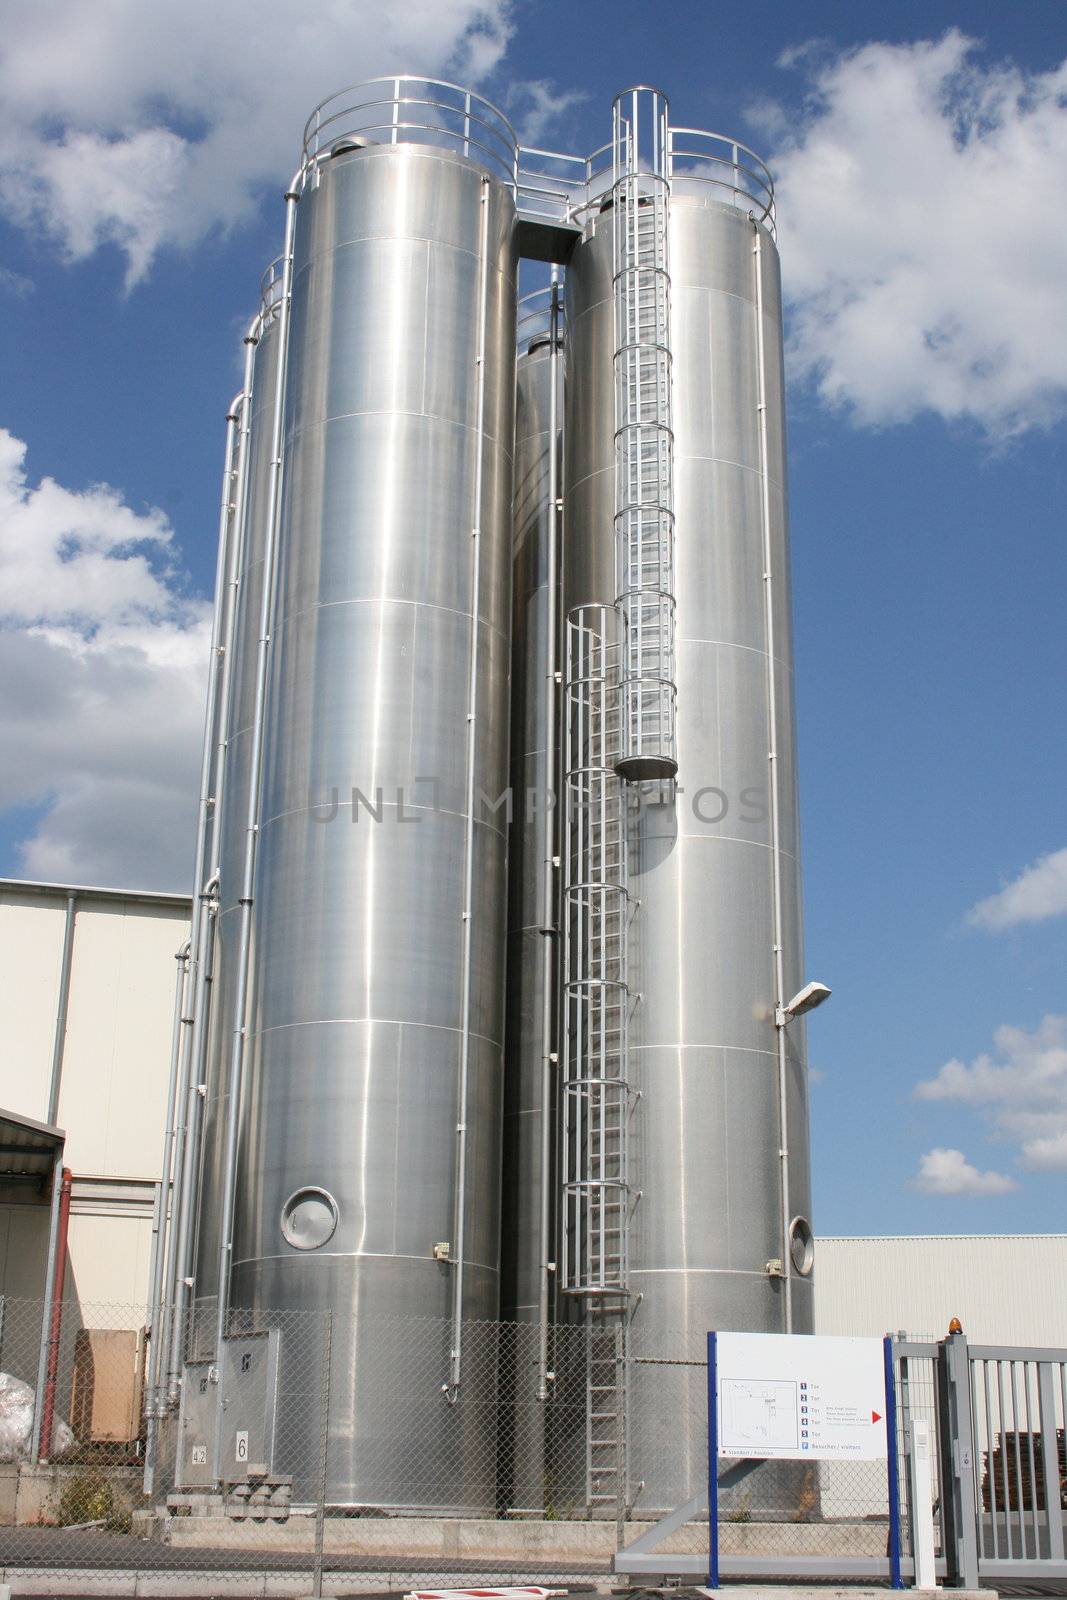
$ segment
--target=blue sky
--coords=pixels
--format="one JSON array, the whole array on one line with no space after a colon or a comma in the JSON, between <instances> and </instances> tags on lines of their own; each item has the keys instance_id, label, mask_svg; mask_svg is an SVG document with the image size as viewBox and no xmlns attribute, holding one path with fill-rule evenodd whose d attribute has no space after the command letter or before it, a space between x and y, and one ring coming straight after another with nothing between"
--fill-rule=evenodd
<instances>
[{"instance_id":1,"label":"blue sky","mask_svg":"<svg viewBox=\"0 0 1067 1600\"><path fill-rule=\"evenodd\" d=\"M809 973L835 990L810 1027L818 1231L1060 1231L1067 1227L1067 765L1064 752L1067 283L1067 14L1060 5L852 4L612 6L413 0L382 18L366 0L332 0L281 50L259 3L97 6L74 0L46 8L15 0L0 55L0 291L0 674L0 871L18 875L180 887L187 878L207 595L212 581L223 421L260 272L280 246L280 191L296 159L304 114L343 81L405 68L472 78L538 142L581 151L606 138L611 93L638 77L666 88L677 121L737 134L769 157L777 170L789 312L791 500Z\"/></svg>"}]
</instances>

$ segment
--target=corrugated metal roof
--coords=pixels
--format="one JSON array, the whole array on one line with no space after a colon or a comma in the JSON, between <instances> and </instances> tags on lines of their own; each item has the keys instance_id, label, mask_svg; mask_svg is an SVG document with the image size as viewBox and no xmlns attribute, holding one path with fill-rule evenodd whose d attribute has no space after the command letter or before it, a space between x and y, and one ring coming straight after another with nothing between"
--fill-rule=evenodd
<instances>
[{"instance_id":1,"label":"corrugated metal roof","mask_svg":"<svg viewBox=\"0 0 1067 1600\"><path fill-rule=\"evenodd\" d=\"M0 1177L22 1176L47 1177L52 1171L57 1151L63 1147L65 1136L62 1130L12 1112L0 1110Z\"/></svg>"}]
</instances>

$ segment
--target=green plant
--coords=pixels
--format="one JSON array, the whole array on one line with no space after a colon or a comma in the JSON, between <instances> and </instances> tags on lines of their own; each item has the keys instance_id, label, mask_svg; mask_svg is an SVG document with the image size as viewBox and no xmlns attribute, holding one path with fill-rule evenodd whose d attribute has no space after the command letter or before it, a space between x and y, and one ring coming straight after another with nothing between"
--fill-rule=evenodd
<instances>
[{"instance_id":1,"label":"green plant","mask_svg":"<svg viewBox=\"0 0 1067 1600\"><path fill-rule=\"evenodd\" d=\"M116 1494L115 1486L107 1476L98 1470L87 1468L65 1479L60 1493L58 1521L63 1527L93 1522L102 1524L105 1529L114 1532L129 1532L132 1522L130 1509L123 1498Z\"/></svg>"}]
</instances>

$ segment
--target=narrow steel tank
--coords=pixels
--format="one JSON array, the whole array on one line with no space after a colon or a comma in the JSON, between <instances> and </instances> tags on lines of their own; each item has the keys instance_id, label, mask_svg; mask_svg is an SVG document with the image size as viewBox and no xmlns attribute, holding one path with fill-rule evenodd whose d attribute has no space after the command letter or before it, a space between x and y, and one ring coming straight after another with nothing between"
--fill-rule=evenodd
<instances>
[{"instance_id":1,"label":"narrow steel tank","mask_svg":"<svg viewBox=\"0 0 1067 1600\"><path fill-rule=\"evenodd\" d=\"M630 1282L629 1485L639 1510L669 1509L706 1485L703 1338L709 1328L784 1331L783 1244L775 988L775 866L770 825L770 673L776 690L781 895L786 993L803 982L785 485L781 310L777 251L768 229L735 205L687 192L681 182L672 194L669 225L673 386L678 781L629 786L629 1084L636 1097L630 1127ZM614 527L613 269L610 206L594 214L569 266L565 608L615 600ZM789 1216L809 1216L807 1092L803 1023L788 1029ZM756 267L762 259L766 462L761 447ZM773 573L774 661L767 655L763 490ZM793 1277L793 1328L811 1329L811 1278ZM671 1355L689 1366L644 1365Z\"/></svg>"},{"instance_id":2,"label":"narrow steel tank","mask_svg":"<svg viewBox=\"0 0 1067 1600\"><path fill-rule=\"evenodd\" d=\"M475 161L442 149L343 140L318 166L299 199L283 442L284 468L256 871L254 945L233 1241L232 1305L283 1325L276 1463L299 1477L318 1459L316 1314L334 1310L327 1499L336 1504L483 1511L494 1505L493 1418L477 1388L487 1372L473 1337L458 1389L450 1324L498 1316L499 1166L504 995L506 829L493 803L507 786L511 464L515 358L514 195Z\"/></svg>"},{"instance_id":3,"label":"narrow steel tank","mask_svg":"<svg viewBox=\"0 0 1067 1600\"><path fill-rule=\"evenodd\" d=\"M244 851L251 779L250 764L256 694L256 664L262 605L272 423L275 404L279 331L274 308L264 313L253 360L249 425L247 483L238 559L235 564L236 589L227 666L230 675L224 771L215 810L220 870L214 933L211 994L205 1062L202 1148L194 1278L196 1288L190 1356L203 1359L213 1353L220 1253L220 1207L223 1199L230 1047L235 1021L236 959Z\"/></svg>"}]
</instances>

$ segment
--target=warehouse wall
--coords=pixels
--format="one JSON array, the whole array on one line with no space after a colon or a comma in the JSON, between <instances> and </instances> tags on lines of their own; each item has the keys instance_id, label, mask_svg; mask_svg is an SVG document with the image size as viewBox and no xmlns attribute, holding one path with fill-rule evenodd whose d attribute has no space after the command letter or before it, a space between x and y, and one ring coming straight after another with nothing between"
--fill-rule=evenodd
<instances>
[{"instance_id":1,"label":"warehouse wall","mask_svg":"<svg viewBox=\"0 0 1067 1600\"><path fill-rule=\"evenodd\" d=\"M64 1163L73 1173L67 1293L86 1305L143 1304L146 1295L152 1208L160 1158L170 1055L177 950L188 934L189 902L184 897L78 889L62 1077L56 1124L66 1132ZM68 888L0 880L0 970L4 975L5 1004L0 1008L0 1108L46 1122L61 973ZM0 1181L0 1295L40 1295L44 1286L47 1196L33 1186Z\"/></svg>"},{"instance_id":2,"label":"warehouse wall","mask_svg":"<svg viewBox=\"0 0 1067 1600\"><path fill-rule=\"evenodd\" d=\"M820 1237L816 1262L816 1332L830 1334L881 1335L901 1329L915 1336L944 1337L951 1317L958 1316L971 1342L1067 1346L1067 1234L1040 1235L949 1235L860 1238Z\"/></svg>"}]
</instances>

